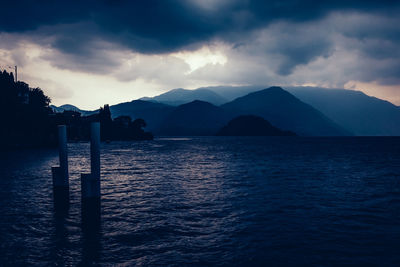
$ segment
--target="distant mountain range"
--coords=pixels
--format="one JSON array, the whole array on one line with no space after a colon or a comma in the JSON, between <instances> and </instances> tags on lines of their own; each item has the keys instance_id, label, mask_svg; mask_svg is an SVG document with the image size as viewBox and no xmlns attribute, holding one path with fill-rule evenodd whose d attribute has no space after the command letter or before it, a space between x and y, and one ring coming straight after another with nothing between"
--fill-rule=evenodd
<instances>
[{"instance_id":1,"label":"distant mountain range","mask_svg":"<svg viewBox=\"0 0 400 267\"><path fill-rule=\"evenodd\" d=\"M147 130L151 131L157 135L214 135L233 118L242 115L256 115L268 121L274 126L284 130L292 131L300 135L323 136L364 135L400 135L400 107L383 100L368 96L360 92L351 90L302 87L290 87L285 90L279 87L272 87L261 90L261 86L245 86L241 87L221 86L200 88L195 90L175 89L155 97L142 99L110 106L113 118L123 115L130 115L132 119L143 118L148 124ZM71 105L64 105L60 107L52 106L54 111L74 110L86 115L92 114L97 111L83 111Z\"/></svg>"},{"instance_id":2,"label":"distant mountain range","mask_svg":"<svg viewBox=\"0 0 400 267\"><path fill-rule=\"evenodd\" d=\"M400 108L387 101L368 96L359 91L340 89L329 89L310 87L289 87L287 90L302 101L311 105L319 110L338 124L356 135L373 136L380 135L389 136L393 135L400 136Z\"/></svg>"},{"instance_id":3,"label":"distant mountain range","mask_svg":"<svg viewBox=\"0 0 400 267\"><path fill-rule=\"evenodd\" d=\"M141 100L161 103L169 105L176 106L184 104L191 102L195 100L205 101L215 105L220 105L229 101L223 97L215 92L211 90L205 88L201 88L194 90L190 90L184 89L178 88L180 89L175 89L154 97L146 97L139 99Z\"/></svg>"},{"instance_id":4,"label":"distant mountain range","mask_svg":"<svg viewBox=\"0 0 400 267\"><path fill-rule=\"evenodd\" d=\"M342 128L318 111L309 105L304 103L283 89L278 87L271 87L236 99L221 106L217 106L204 101L197 100L175 107L160 103L156 103L140 100L134 101L113 106L111 106L111 111L113 116L122 115L129 115L135 118L143 118L149 126L149 130L158 135L214 135L225 125L232 119L240 115L257 115L268 121L273 125L284 130L292 131L302 135L320 135L324 136L329 135L350 135L351 133Z\"/></svg>"},{"instance_id":5,"label":"distant mountain range","mask_svg":"<svg viewBox=\"0 0 400 267\"><path fill-rule=\"evenodd\" d=\"M169 105L176 106L188 103L197 100L208 102L215 105L220 105L228 102L252 92L260 90L266 87L261 86L211 86L209 87L203 87L196 89L192 90L179 88L177 89L173 89L167 92L154 97L144 97L139 100L141 100L161 103Z\"/></svg>"},{"instance_id":6,"label":"distant mountain range","mask_svg":"<svg viewBox=\"0 0 400 267\"><path fill-rule=\"evenodd\" d=\"M82 115L86 115L92 113L91 111L82 110L75 106L70 104L66 104L58 107L54 105L50 105L50 108L52 108L54 112L61 113L65 111L75 111L81 113Z\"/></svg>"}]
</instances>

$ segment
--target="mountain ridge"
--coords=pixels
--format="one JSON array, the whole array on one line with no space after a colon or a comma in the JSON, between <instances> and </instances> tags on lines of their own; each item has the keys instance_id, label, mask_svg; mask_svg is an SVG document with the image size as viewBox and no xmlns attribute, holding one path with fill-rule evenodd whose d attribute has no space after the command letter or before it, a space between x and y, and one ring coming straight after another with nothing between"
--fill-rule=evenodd
<instances>
[{"instance_id":1,"label":"mountain ridge","mask_svg":"<svg viewBox=\"0 0 400 267\"><path fill-rule=\"evenodd\" d=\"M142 100L154 102L161 103L174 106L177 106L191 102L195 100L206 101L210 103L215 105L219 105L227 102L227 100L215 92L204 88L200 88L193 90L179 88L173 89L157 96L153 97L146 97L138 99Z\"/></svg>"},{"instance_id":2,"label":"mountain ridge","mask_svg":"<svg viewBox=\"0 0 400 267\"><path fill-rule=\"evenodd\" d=\"M220 128L224 125L229 118L221 108L205 101L196 100L189 103L178 106L169 114L159 128L158 133L165 135L194 135L198 136L207 135L215 135Z\"/></svg>"},{"instance_id":3,"label":"mountain ridge","mask_svg":"<svg viewBox=\"0 0 400 267\"><path fill-rule=\"evenodd\" d=\"M358 135L379 135L400 136L400 107L395 105L388 101L369 96L359 91L343 89L330 89L314 87L286 87L285 90L279 87L275 87L287 92L305 104L311 107L315 112L319 113L320 121L325 119L325 123L331 124L328 128L333 129L333 135L345 135L353 134ZM157 102L146 98L135 100L110 106L113 118L123 115L129 115L132 119L141 118L145 119L148 123L148 129L159 132L162 121L168 117L168 115L180 105L175 105L180 101L184 102L181 97L179 101L171 100L175 106ZM268 112L274 115L275 119L269 120L265 105L258 105L259 111L255 110L252 103L239 108L231 113L225 109L225 116L231 119L236 116L250 113L254 115L259 115L277 127L283 129L288 126L278 120L285 121L282 117L299 103L285 103L290 108L284 109L279 108L284 104L282 99L278 99L272 100L267 97L264 104L274 102L280 112ZM232 89L236 90L232 95L237 95L260 88L257 86L245 86L241 87L225 86L212 86L208 87L202 87L195 90L179 89L171 90L175 94L179 94L183 92L189 95L189 100L195 96L194 92L208 92L215 91L211 96L219 95L215 92L221 92L228 91ZM99 110L91 111L81 110L75 106L67 104L59 107L51 106L55 112L62 112L65 110L72 110L80 112L84 115L90 115L95 113ZM223 109L231 102L238 101L244 97L265 90L265 89L243 95L219 106ZM295 129L289 129L301 134L308 135L313 132L309 129L304 132L298 124ZM320 129L312 135L330 135L327 130L325 133ZM306 125L308 120L306 115L306 118L299 118L298 122L304 121ZM287 95L283 98L292 98ZM185 105L196 100L192 100ZM296 112L292 113L296 116ZM337 131L342 132L338 134Z\"/></svg>"},{"instance_id":4,"label":"mountain ridge","mask_svg":"<svg viewBox=\"0 0 400 267\"><path fill-rule=\"evenodd\" d=\"M289 87L287 90L303 101L313 106L337 123L357 135L374 136L380 136L384 135L395 136L400 136L400 108L387 100L383 100L373 96L369 96L360 91L341 89L329 89L314 87Z\"/></svg>"},{"instance_id":5,"label":"mountain ridge","mask_svg":"<svg viewBox=\"0 0 400 267\"><path fill-rule=\"evenodd\" d=\"M221 106L223 109L232 111L236 115L247 114L259 116L265 119L275 126L283 130L289 130L301 135L350 135L352 134L343 129L313 107L301 101L291 94L280 87L275 86L255 92L247 94Z\"/></svg>"}]
</instances>

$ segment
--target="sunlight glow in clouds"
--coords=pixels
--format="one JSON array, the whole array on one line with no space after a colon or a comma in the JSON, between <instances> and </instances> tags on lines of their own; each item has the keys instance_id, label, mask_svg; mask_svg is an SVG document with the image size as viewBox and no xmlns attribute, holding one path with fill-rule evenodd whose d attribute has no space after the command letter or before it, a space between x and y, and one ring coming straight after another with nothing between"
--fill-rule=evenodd
<instances>
[{"instance_id":1,"label":"sunlight glow in clouds","mask_svg":"<svg viewBox=\"0 0 400 267\"><path fill-rule=\"evenodd\" d=\"M96 109L106 103L115 104L132 100L143 96L143 90L135 90L135 88L146 88L149 92L158 91L162 85L141 79L132 80L128 82L119 80L106 75L87 73L80 71L75 71L54 67L50 62L46 60L46 56L53 53L52 49L44 48L34 44L26 43L17 48L16 54L22 55L19 50L24 51L19 68L18 79L29 83L31 87L41 87L52 100L52 104L59 105L71 103L83 109ZM1 49L0 53L3 57L1 63L14 64L13 54Z\"/></svg>"},{"instance_id":2,"label":"sunlight glow in clouds","mask_svg":"<svg viewBox=\"0 0 400 267\"><path fill-rule=\"evenodd\" d=\"M361 91L368 95L383 99L388 100L393 103L400 106L400 85L381 85L376 82L366 83L361 82L357 81L350 81L344 85L344 88L347 89Z\"/></svg>"},{"instance_id":3,"label":"sunlight glow in clouds","mask_svg":"<svg viewBox=\"0 0 400 267\"><path fill-rule=\"evenodd\" d=\"M212 49L208 46L204 46L196 51L185 51L172 54L171 55L181 59L185 61L190 67L190 71L189 71L184 74L189 74L196 70L209 64L221 64L222 66L226 64L228 60L226 56L222 52L217 49Z\"/></svg>"}]
</instances>

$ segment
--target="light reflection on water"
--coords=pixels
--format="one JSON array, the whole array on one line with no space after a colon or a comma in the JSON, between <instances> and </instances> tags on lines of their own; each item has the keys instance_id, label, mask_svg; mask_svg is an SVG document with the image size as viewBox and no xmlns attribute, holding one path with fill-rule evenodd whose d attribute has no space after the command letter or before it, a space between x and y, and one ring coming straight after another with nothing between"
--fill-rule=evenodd
<instances>
[{"instance_id":1,"label":"light reflection on water","mask_svg":"<svg viewBox=\"0 0 400 267\"><path fill-rule=\"evenodd\" d=\"M69 144L71 206L66 216L53 211L50 167L58 165L57 150L43 150L0 153L0 232L0 263L39 265L56 264L69 265L97 263L104 264L184 265L192 263L200 265L287 264L323 265L354 264L399 264L400 216L400 138L162 138L149 142L115 142L102 145L102 198L100 227L84 228L81 221L80 174L90 172L89 143Z\"/></svg>"}]
</instances>

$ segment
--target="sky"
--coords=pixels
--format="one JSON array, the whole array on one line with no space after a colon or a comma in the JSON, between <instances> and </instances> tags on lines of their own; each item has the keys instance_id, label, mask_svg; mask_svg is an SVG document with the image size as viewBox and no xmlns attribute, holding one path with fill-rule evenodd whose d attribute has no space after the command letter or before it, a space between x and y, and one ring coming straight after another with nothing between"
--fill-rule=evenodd
<instances>
[{"instance_id":1,"label":"sky","mask_svg":"<svg viewBox=\"0 0 400 267\"><path fill-rule=\"evenodd\" d=\"M312 86L360 90L369 95L384 99L400 106L400 7L400 1L346 0L325 1L297 0L136 0L57 1L45 0L21 0L17 3L10 1L1 4L0 35L0 68L12 71L9 67L18 66L18 78L35 87L41 87L55 105L73 104L83 109L94 109L107 103L112 104L129 101L145 96L154 96L174 88L194 89L202 86L229 85L237 86L244 85Z\"/></svg>"}]
</instances>

